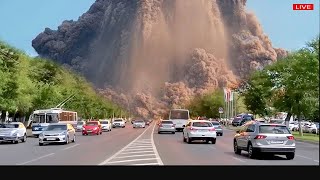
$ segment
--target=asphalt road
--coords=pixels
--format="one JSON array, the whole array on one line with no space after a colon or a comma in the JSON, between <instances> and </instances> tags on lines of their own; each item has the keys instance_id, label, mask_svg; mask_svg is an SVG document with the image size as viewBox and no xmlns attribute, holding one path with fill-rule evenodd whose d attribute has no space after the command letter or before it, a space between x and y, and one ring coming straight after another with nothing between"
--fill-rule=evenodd
<instances>
[{"instance_id":1,"label":"asphalt road","mask_svg":"<svg viewBox=\"0 0 320 180\"><path fill-rule=\"evenodd\" d=\"M56 145L38 146L38 138L28 138L26 143L13 144L5 143L0 143L0 165L319 165L319 146L313 144L297 142L296 158L292 160L287 160L282 156L268 157L270 158L259 160L253 160L248 158L245 152L240 155L234 155L232 144L233 131L226 129L222 137L219 136L216 144L203 144L199 143L191 144L187 144L182 141L182 134L178 132L175 134L157 134L153 128L153 123L150 127L144 128L134 129L131 124L127 124L126 128L120 128L114 129L110 132L105 132L101 135L83 136L77 132L77 142L66 145Z\"/></svg>"}]
</instances>

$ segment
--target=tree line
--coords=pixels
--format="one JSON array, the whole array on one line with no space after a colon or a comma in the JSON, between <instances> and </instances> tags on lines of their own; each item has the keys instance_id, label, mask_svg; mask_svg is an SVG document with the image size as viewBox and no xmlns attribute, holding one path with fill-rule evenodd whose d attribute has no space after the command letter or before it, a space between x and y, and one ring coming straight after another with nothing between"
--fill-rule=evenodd
<instances>
[{"instance_id":1,"label":"tree line","mask_svg":"<svg viewBox=\"0 0 320 180\"><path fill-rule=\"evenodd\" d=\"M72 96L72 99L65 104L63 108L70 110L77 111L81 117L87 119L92 117L97 118L103 118L110 117L113 113L118 117L123 111L120 107L105 99L94 90L93 85L89 83L81 76L64 67L60 66L53 62L42 58L31 58L24 53L0 41L0 104L1 120L5 118L6 111L8 111L10 117L19 118L23 118L27 117L35 110L40 109L53 108L68 97Z\"/></svg>"},{"instance_id":2,"label":"tree line","mask_svg":"<svg viewBox=\"0 0 320 180\"><path fill-rule=\"evenodd\" d=\"M244 96L244 102L249 110L255 114L258 114L266 117L274 112L288 112L287 121L293 116L297 117L299 121L306 119L315 121L319 121L319 35L305 45L307 46L291 53L286 57L266 67L262 70L259 70L252 73L244 88L240 91L242 96Z\"/></svg>"}]
</instances>

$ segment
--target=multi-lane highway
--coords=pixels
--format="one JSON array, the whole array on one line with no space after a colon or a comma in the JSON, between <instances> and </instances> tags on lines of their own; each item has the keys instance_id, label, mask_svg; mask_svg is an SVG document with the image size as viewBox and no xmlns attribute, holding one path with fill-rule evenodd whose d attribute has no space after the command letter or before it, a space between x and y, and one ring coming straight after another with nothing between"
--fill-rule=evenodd
<instances>
[{"instance_id":1,"label":"multi-lane highway","mask_svg":"<svg viewBox=\"0 0 320 180\"><path fill-rule=\"evenodd\" d=\"M319 145L297 142L296 157L292 160L286 160L285 157L279 156L272 157L256 160L249 159L244 151L241 155L234 155L232 144L233 131L225 129L224 136L218 136L217 144L203 144L199 143L187 144L182 141L182 134L178 132L175 134L157 134L154 130L154 124L147 128L135 129L129 124L124 128L114 129L110 132L105 132L101 135L97 136L82 136L81 133L77 133L77 142L66 145L55 145L39 146L37 138L29 137L26 143L12 144L0 143L0 165L319 165Z\"/></svg>"}]
</instances>

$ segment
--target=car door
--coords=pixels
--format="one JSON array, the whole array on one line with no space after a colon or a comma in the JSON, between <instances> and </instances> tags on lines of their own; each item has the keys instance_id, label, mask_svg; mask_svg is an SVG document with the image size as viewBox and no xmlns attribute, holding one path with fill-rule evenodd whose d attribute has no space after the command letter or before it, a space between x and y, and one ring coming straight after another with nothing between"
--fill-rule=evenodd
<instances>
[{"instance_id":1,"label":"car door","mask_svg":"<svg viewBox=\"0 0 320 180\"><path fill-rule=\"evenodd\" d=\"M244 147L247 147L249 141L251 137L255 131L255 126L254 124L250 124L246 129L246 130L243 135L243 143Z\"/></svg>"},{"instance_id":2,"label":"car door","mask_svg":"<svg viewBox=\"0 0 320 180\"><path fill-rule=\"evenodd\" d=\"M237 142L238 146L243 148L244 146L245 148L244 138L244 134L248 126L243 126L239 131L237 138Z\"/></svg>"},{"instance_id":3,"label":"car door","mask_svg":"<svg viewBox=\"0 0 320 180\"><path fill-rule=\"evenodd\" d=\"M191 122L188 122L184 128L183 131L183 135L186 139L188 131L191 125Z\"/></svg>"},{"instance_id":4,"label":"car door","mask_svg":"<svg viewBox=\"0 0 320 180\"><path fill-rule=\"evenodd\" d=\"M73 128L72 125L68 124L67 125L67 129L69 137L69 140L74 138Z\"/></svg>"}]
</instances>

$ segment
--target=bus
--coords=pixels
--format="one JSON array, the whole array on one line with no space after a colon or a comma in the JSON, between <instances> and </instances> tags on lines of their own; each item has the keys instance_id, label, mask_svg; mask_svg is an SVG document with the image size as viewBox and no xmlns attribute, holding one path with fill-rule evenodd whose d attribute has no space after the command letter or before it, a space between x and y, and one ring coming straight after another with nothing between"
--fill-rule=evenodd
<instances>
[{"instance_id":1,"label":"bus","mask_svg":"<svg viewBox=\"0 0 320 180\"><path fill-rule=\"evenodd\" d=\"M189 110L185 109L171 109L169 115L169 120L171 120L175 125L176 132L177 131L183 131L183 130L187 123L190 119L190 117Z\"/></svg>"},{"instance_id":2,"label":"bus","mask_svg":"<svg viewBox=\"0 0 320 180\"><path fill-rule=\"evenodd\" d=\"M60 123L58 122L65 123L69 123L76 127L78 118L77 112L71 111L67 111L60 108L52 108L50 109L36 110L31 114L29 119L32 123L32 134L37 137L38 137L45 127L46 127L51 123Z\"/></svg>"}]
</instances>

